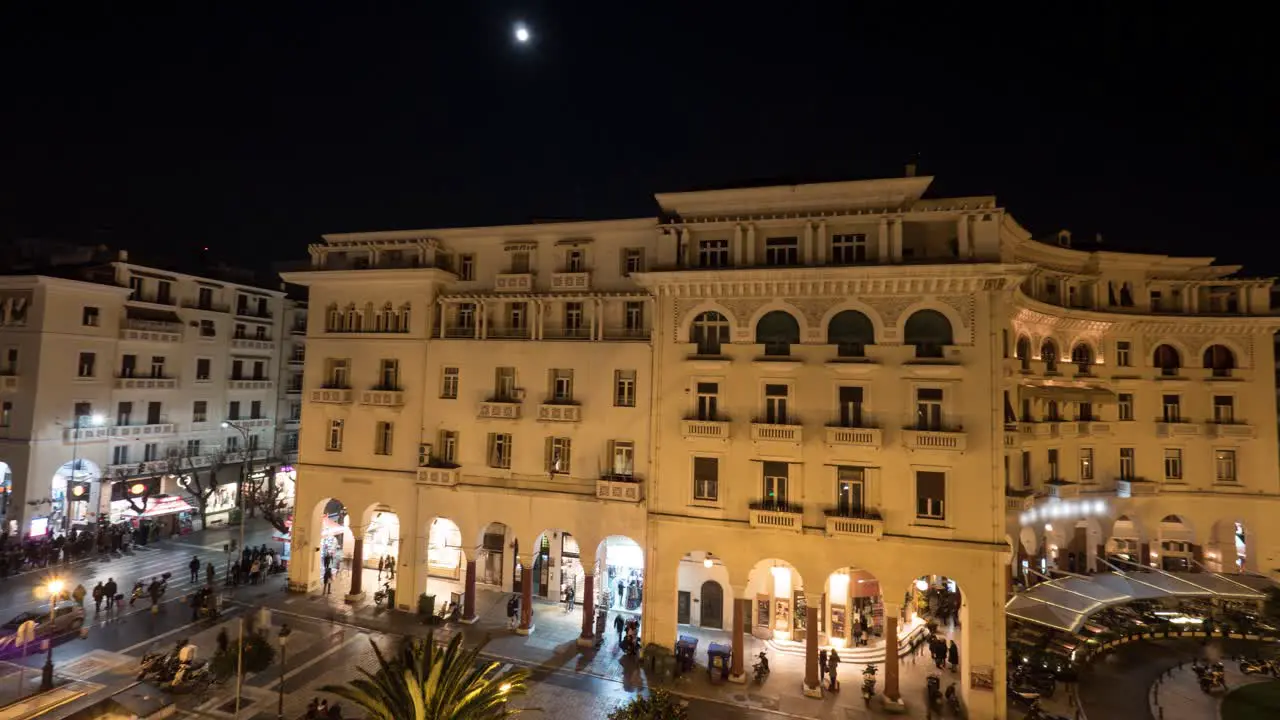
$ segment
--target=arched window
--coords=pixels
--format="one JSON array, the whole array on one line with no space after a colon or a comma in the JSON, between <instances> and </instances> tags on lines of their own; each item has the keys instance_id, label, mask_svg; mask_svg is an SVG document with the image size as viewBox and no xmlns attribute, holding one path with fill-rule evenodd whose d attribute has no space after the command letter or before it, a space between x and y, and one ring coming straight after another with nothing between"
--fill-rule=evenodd
<instances>
[{"instance_id":1,"label":"arched window","mask_svg":"<svg viewBox=\"0 0 1280 720\"><path fill-rule=\"evenodd\" d=\"M1173 347L1167 344L1161 344L1155 350L1153 356L1154 366L1160 369L1163 376L1176 376L1180 370L1181 364L1181 360L1179 352Z\"/></svg>"},{"instance_id":2,"label":"arched window","mask_svg":"<svg viewBox=\"0 0 1280 720\"><path fill-rule=\"evenodd\" d=\"M915 346L915 357L920 358L941 358L945 347L954 344L952 327L949 320L938 311L926 309L916 312L908 318L904 326L904 344Z\"/></svg>"},{"instance_id":3,"label":"arched window","mask_svg":"<svg viewBox=\"0 0 1280 720\"><path fill-rule=\"evenodd\" d=\"M1022 370L1026 371L1030 370L1031 354L1031 349L1029 337L1024 336L1019 336L1016 343L1015 352L1020 361L1020 365Z\"/></svg>"},{"instance_id":4,"label":"arched window","mask_svg":"<svg viewBox=\"0 0 1280 720\"><path fill-rule=\"evenodd\" d=\"M1216 344L1207 348L1203 355L1203 366L1212 370L1212 377L1229 377L1235 366L1234 354L1227 346Z\"/></svg>"},{"instance_id":5,"label":"arched window","mask_svg":"<svg viewBox=\"0 0 1280 720\"><path fill-rule=\"evenodd\" d=\"M828 324L828 344L837 345L837 356L842 357L863 357L865 353L865 346L874 344L874 327L869 318L861 312L850 310L845 310L835 315Z\"/></svg>"},{"instance_id":6,"label":"arched window","mask_svg":"<svg viewBox=\"0 0 1280 720\"><path fill-rule=\"evenodd\" d=\"M1057 347L1052 339L1047 339L1042 342L1041 351L1041 359L1044 364L1044 369L1046 373L1054 373L1058 372L1057 361L1058 363L1058 354Z\"/></svg>"},{"instance_id":7,"label":"arched window","mask_svg":"<svg viewBox=\"0 0 1280 720\"><path fill-rule=\"evenodd\" d=\"M730 341L730 328L728 320L720 312L708 311L702 313L695 318L691 326L690 337L690 342L696 345L696 351L698 355L716 356L721 354L721 345Z\"/></svg>"},{"instance_id":8,"label":"arched window","mask_svg":"<svg viewBox=\"0 0 1280 720\"><path fill-rule=\"evenodd\" d=\"M756 328L756 343L764 345L764 353L768 356L785 356L789 355L791 345L800 343L800 331L798 321L787 312L776 310L765 314L758 322Z\"/></svg>"},{"instance_id":9,"label":"arched window","mask_svg":"<svg viewBox=\"0 0 1280 720\"><path fill-rule=\"evenodd\" d=\"M1071 360L1073 364L1077 365L1079 373L1086 374L1090 373L1093 362L1093 353L1091 349L1087 344L1082 342L1075 345L1071 354Z\"/></svg>"}]
</instances>

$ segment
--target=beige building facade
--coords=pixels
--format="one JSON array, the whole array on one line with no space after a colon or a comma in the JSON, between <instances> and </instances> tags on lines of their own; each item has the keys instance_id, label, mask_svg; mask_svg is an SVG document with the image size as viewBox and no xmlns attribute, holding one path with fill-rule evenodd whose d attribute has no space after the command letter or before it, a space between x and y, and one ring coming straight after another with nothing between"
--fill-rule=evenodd
<instances>
[{"instance_id":1,"label":"beige building facade","mask_svg":"<svg viewBox=\"0 0 1280 720\"><path fill-rule=\"evenodd\" d=\"M1067 238L1035 241L990 197L924 199L929 177L657 195L660 217L634 220L334 235L311 247L312 269L283 276L310 291L292 587L316 590L330 554L396 558L398 607L409 611L435 578L458 580L465 617L473 617L476 583L519 592L525 599L518 632L536 631L535 599L571 586L588 603L635 569L643 576L642 639L671 647L682 625L743 632L805 648L807 693L818 697L817 648L848 646L859 618L893 639L921 626L908 597L920 583L958 590L962 693L973 717L1004 717L1005 616L1009 584L1034 569L1094 567L1107 558L1157 561L1183 551L1212 570L1265 570L1276 567L1280 540L1259 522L1278 500L1269 281L1236 280L1205 258L1186 260L1072 249ZM1174 448L1183 452L1183 477L1156 476ZM885 696L898 701L896 654L888 654ZM744 676L741 641L733 643L733 678ZM1168 368L1165 344L1178 349L1178 367ZM357 572L344 592L365 593ZM1181 397L1167 418L1167 394Z\"/></svg>"}]
</instances>

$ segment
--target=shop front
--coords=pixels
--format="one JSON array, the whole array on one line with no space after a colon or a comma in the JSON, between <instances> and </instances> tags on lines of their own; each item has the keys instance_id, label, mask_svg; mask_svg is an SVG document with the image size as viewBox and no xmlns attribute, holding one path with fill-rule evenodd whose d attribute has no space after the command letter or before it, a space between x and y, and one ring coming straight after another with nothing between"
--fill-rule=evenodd
<instances>
[{"instance_id":1,"label":"shop front","mask_svg":"<svg viewBox=\"0 0 1280 720\"><path fill-rule=\"evenodd\" d=\"M336 555L335 550L340 546L340 542L334 538L341 538L346 528L328 516L324 516L322 524L322 547L327 554ZM279 532L273 533L273 540L283 544L281 556L286 561L291 558L291 534L293 523L293 517L291 516L285 522L288 532L283 533Z\"/></svg>"},{"instance_id":2,"label":"shop front","mask_svg":"<svg viewBox=\"0 0 1280 720\"><path fill-rule=\"evenodd\" d=\"M428 573L431 578L459 581L464 563L461 545L461 533L455 524L446 519L436 518L433 522L429 533L428 552Z\"/></svg>"},{"instance_id":3,"label":"shop front","mask_svg":"<svg viewBox=\"0 0 1280 720\"><path fill-rule=\"evenodd\" d=\"M121 512L121 520L128 523L135 531L142 529L152 531L152 536L166 537L191 533L195 508L183 498L175 495L160 494L146 498L145 505L140 513L132 504Z\"/></svg>"},{"instance_id":4,"label":"shop front","mask_svg":"<svg viewBox=\"0 0 1280 720\"><path fill-rule=\"evenodd\" d=\"M365 532L363 548L363 559L365 568L378 569L380 560L384 561L388 559L395 563L398 559L399 549L400 527L398 518L394 513L387 511L375 511Z\"/></svg>"},{"instance_id":5,"label":"shop front","mask_svg":"<svg viewBox=\"0 0 1280 720\"><path fill-rule=\"evenodd\" d=\"M604 544L604 565L608 584L602 590L607 594L609 608L639 612L643 600L643 551L637 543L625 537L609 537Z\"/></svg>"}]
</instances>

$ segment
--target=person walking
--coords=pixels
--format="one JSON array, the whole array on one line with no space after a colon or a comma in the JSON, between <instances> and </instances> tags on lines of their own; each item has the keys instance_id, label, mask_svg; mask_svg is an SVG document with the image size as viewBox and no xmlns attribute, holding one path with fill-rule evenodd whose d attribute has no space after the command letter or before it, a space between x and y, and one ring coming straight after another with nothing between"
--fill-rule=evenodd
<instances>
[{"instance_id":1,"label":"person walking","mask_svg":"<svg viewBox=\"0 0 1280 720\"><path fill-rule=\"evenodd\" d=\"M826 649L822 649L819 653L818 663L819 677L819 686L823 685L823 682L827 673L828 659L828 653Z\"/></svg>"},{"instance_id":2,"label":"person walking","mask_svg":"<svg viewBox=\"0 0 1280 720\"><path fill-rule=\"evenodd\" d=\"M840 660L838 652L833 648L828 659L828 663L827 673L829 676L829 688L833 693L839 690L839 684L837 678L837 671Z\"/></svg>"},{"instance_id":3,"label":"person walking","mask_svg":"<svg viewBox=\"0 0 1280 720\"><path fill-rule=\"evenodd\" d=\"M113 578L109 577L104 586L104 598L107 604L107 611L109 617L111 615L116 606L117 602L118 587Z\"/></svg>"},{"instance_id":4,"label":"person walking","mask_svg":"<svg viewBox=\"0 0 1280 720\"><path fill-rule=\"evenodd\" d=\"M959 664L958 651L958 647L955 641L951 639L948 649L948 661L953 672L958 670Z\"/></svg>"},{"instance_id":5,"label":"person walking","mask_svg":"<svg viewBox=\"0 0 1280 720\"><path fill-rule=\"evenodd\" d=\"M323 594L327 595L331 594L331 585L333 576L332 571L327 565L324 570L323 579Z\"/></svg>"},{"instance_id":6,"label":"person walking","mask_svg":"<svg viewBox=\"0 0 1280 720\"><path fill-rule=\"evenodd\" d=\"M77 584L73 591L71 597L82 610L84 606L84 600L86 596L87 592L82 584Z\"/></svg>"},{"instance_id":7,"label":"person walking","mask_svg":"<svg viewBox=\"0 0 1280 720\"><path fill-rule=\"evenodd\" d=\"M105 594L105 589L102 581L98 581L92 591L92 596L95 602L95 615L100 614L102 604Z\"/></svg>"},{"instance_id":8,"label":"person walking","mask_svg":"<svg viewBox=\"0 0 1280 720\"><path fill-rule=\"evenodd\" d=\"M194 583L198 582L199 571L201 564L198 556L193 555L193 556L189 564L190 576L190 582L194 584Z\"/></svg>"},{"instance_id":9,"label":"person walking","mask_svg":"<svg viewBox=\"0 0 1280 720\"><path fill-rule=\"evenodd\" d=\"M615 616L614 625L618 638L618 644L621 645L623 640L625 628L625 622L620 612Z\"/></svg>"},{"instance_id":10,"label":"person walking","mask_svg":"<svg viewBox=\"0 0 1280 720\"><path fill-rule=\"evenodd\" d=\"M214 563L211 562L206 564L206 582L211 588L215 583L216 573Z\"/></svg>"}]
</instances>

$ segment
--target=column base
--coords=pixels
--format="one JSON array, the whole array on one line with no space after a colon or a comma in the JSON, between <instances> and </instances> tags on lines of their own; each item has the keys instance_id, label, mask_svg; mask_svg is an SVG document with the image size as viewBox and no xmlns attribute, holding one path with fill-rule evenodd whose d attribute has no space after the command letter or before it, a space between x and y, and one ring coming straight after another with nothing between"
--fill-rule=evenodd
<instances>
[{"instance_id":1,"label":"column base","mask_svg":"<svg viewBox=\"0 0 1280 720\"><path fill-rule=\"evenodd\" d=\"M747 681L747 673L744 672L740 674L730 674L728 678L728 682L739 684L745 684Z\"/></svg>"},{"instance_id":2,"label":"column base","mask_svg":"<svg viewBox=\"0 0 1280 720\"><path fill-rule=\"evenodd\" d=\"M891 714L905 714L907 710L905 702L901 698L895 699L891 699L886 696L882 696L882 701L884 712Z\"/></svg>"},{"instance_id":3,"label":"column base","mask_svg":"<svg viewBox=\"0 0 1280 720\"><path fill-rule=\"evenodd\" d=\"M362 591L358 593L349 593L344 596L344 602L349 604L353 604L362 601L366 594Z\"/></svg>"},{"instance_id":4,"label":"column base","mask_svg":"<svg viewBox=\"0 0 1280 720\"><path fill-rule=\"evenodd\" d=\"M517 627L514 631L517 635L526 636L530 635L535 629L535 625L531 623L527 628L523 627Z\"/></svg>"},{"instance_id":5,"label":"column base","mask_svg":"<svg viewBox=\"0 0 1280 720\"><path fill-rule=\"evenodd\" d=\"M595 637L581 637L580 635L576 642L579 647L586 648L591 648L595 646Z\"/></svg>"},{"instance_id":6,"label":"column base","mask_svg":"<svg viewBox=\"0 0 1280 720\"><path fill-rule=\"evenodd\" d=\"M478 616L474 616L467 618L460 618L459 621L460 623L468 625L475 624L479 620Z\"/></svg>"},{"instance_id":7,"label":"column base","mask_svg":"<svg viewBox=\"0 0 1280 720\"><path fill-rule=\"evenodd\" d=\"M811 687L802 683L802 689L804 697L819 699L823 698L823 691L820 684Z\"/></svg>"}]
</instances>

